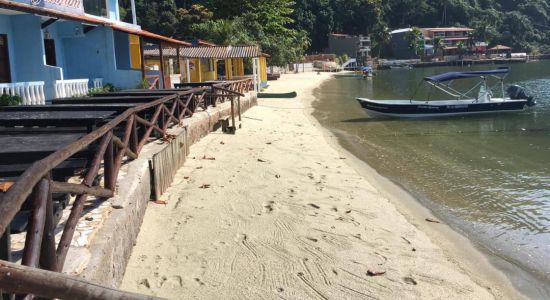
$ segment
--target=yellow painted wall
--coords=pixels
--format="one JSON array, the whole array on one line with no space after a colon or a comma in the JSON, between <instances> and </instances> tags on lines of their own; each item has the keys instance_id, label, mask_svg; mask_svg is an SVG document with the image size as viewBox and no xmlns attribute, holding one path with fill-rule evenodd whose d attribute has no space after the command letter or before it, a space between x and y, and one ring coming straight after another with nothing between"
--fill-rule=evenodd
<instances>
[{"instance_id":1,"label":"yellow painted wall","mask_svg":"<svg viewBox=\"0 0 550 300\"><path fill-rule=\"evenodd\" d=\"M191 59L190 62L191 66L190 68L191 78L191 82L201 82L202 80L202 73L201 71L202 67L201 63L199 59Z\"/></svg>"},{"instance_id":2,"label":"yellow painted wall","mask_svg":"<svg viewBox=\"0 0 550 300\"><path fill-rule=\"evenodd\" d=\"M225 70L226 78L227 80L231 80L233 77L233 63L232 59L226 59L225 62Z\"/></svg>"},{"instance_id":3,"label":"yellow painted wall","mask_svg":"<svg viewBox=\"0 0 550 300\"><path fill-rule=\"evenodd\" d=\"M139 36L129 34L130 57L131 59L131 68L134 69L141 69L141 58L140 41Z\"/></svg>"},{"instance_id":4,"label":"yellow painted wall","mask_svg":"<svg viewBox=\"0 0 550 300\"><path fill-rule=\"evenodd\" d=\"M208 64L205 64L201 63L202 81L212 81L217 80L217 61L214 59L209 59L209 63L212 68L210 71L209 68Z\"/></svg>"},{"instance_id":5,"label":"yellow painted wall","mask_svg":"<svg viewBox=\"0 0 550 300\"><path fill-rule=\"evenodd\" d=\"M267 81L267 62L266 57L260 57L259 61L260 63L260 69L259 67L260 77L261 81Z\"/></svg>"},{"instance_id":6,"label":"yellow painted wall","mask_svg":"<svg viewBox=\"0 0 550 300\"><path fill-rule=\"evenodd\" d=\"M233 75L234 76L244 76L244 59L240 58L236 58L238 59L232 59Z\"/></svg>"}]
</instances>

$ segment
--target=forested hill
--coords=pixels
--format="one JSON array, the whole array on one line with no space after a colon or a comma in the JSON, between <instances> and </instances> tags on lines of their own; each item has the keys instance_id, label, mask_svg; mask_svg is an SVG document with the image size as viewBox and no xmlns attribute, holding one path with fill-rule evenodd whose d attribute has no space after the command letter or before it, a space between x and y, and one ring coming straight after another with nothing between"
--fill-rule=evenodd
<instances>
[{"instance_id":1,"label":"forested hill","mask_svg":"<svg viewBox=\"0 0 550 300\"><path fill-rule=\"evenodd\" d=\"M412 26L424 27L451 26L459 25L474 28L476 38L481 41L485 40L493 44L503 44L511 46L517 51L538 52L545 52L550 44L550 1L545 0L294 0L136 0L138 17L141 25L146 29L182 39L193 37L208 40L220 44L242 44L259 43L264 51L269 52L273 64L282 64L300 57L304 52L321 52L327 45L327 33L338 32L353 34L371 34L375 36L384 36L388 30Z\"/></svg>"}]
</instances>

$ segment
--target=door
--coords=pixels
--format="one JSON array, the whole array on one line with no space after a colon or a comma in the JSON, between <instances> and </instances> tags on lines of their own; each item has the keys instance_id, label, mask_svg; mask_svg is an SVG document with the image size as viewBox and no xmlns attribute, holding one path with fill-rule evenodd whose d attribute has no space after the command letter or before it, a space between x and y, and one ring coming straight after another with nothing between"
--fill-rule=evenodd
<instances>
[{"instance_id":1,"label":"door","mask_svg":"<svg viewBox=\"0 0 550 300\"><path fill-rule=\"evenodd\" d=\"M8 46L7 35L3 34L0 34L0 83L7 83L11 82L11 76L9 58Z\"/></svg>"},{"instance_id":2,"label":"door","mask_svg":"<svg viewBox=\"0 0 550 300\"><path fill-rule=\"evenodd\" d=\"M46 64L50 66L57 66L56 59L55 43L53 39L45 39L44 42L45 50Z\"/></svg>"}]
</instances>

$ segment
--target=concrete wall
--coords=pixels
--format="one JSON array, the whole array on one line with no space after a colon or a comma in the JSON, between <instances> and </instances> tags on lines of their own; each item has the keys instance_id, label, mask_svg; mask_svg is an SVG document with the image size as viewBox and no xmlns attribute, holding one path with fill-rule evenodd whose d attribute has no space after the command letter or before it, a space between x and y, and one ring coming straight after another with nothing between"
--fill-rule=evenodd
<instances>
[{"instance_id":1,"label":"concrete wall","mask_svg":"<svg viewBox=\"0 0 550 300\"><path fill-rule=\"evenodd\" d=\"M360 39L359 37L344 37L329 35L329 50L330 54L335 54L340 56L345 54L352 58L356 58L359 47L358 46Z\"/></svg>"},{"instance_id":2,"label":"concrete wall","mask_svg":"<svg viewBox=\"0 0 550 300\"><path fill-rule=\"evenodd\" d=\"M114 209L89 246L91 256L87 266L79 276L108 286L117 287L121 282L136 239L140 229L147 206L151 196L151 177L148 160L166 146L152 143L145 147L139 158L125 166L126 174L117 184L118 190L115 197L110 200ZM191 145L210 133L221 118L230 114L230 103L226 102L204 112L197 113L191 118L185 119L184 124L187 128L187 142ZM242 112L257 104L256 95L249 92L249 96L241 100ZM177 130L171 133L179 134ZM69 259L72 252L69 251Z\"/></svg>"},{"instance_id":3,"label":"concrete wall","mask_svg":"<svg viewBox=\"0 0 550 300\"><path fill-rule=\"evenodd\" d=\"M12 30L13 50L9 54L14 57L13 69L14 67L16 76L11 81L45 81L46 85L44 89L47 96L53 96L54 92L53 81L61 79L63 75L61 68L53 66L47 66L45 63L43 35L41 28L41 21L38 17L29 14L19 15L10 16ZM58 62L63 63L63 58L57 57ZM63 52L63 49L57 49L59 47L56 42L56 50Z\"/></svg>"}]
</instances>

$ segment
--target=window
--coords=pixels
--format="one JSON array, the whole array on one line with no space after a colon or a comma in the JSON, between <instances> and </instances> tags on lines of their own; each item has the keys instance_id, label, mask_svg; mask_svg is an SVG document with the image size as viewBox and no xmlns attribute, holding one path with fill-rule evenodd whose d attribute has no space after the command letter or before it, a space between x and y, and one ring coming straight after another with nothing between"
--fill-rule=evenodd
<instances>
[{"instance_id":1,"label":"window","mask_svg":"<svg viewBox=\"0 0 550 300\"><path fill-rule=\"evenodd\" d=\"M46 64L52 66L57 66L56 60L55 41L52 39L44 39L44 46L45 52Z\"/></svg>"},{"instance_id":2,"label":"window","mask_svg":"<svg viewBox=\"0 0 550 300\"><path fill-rule=\"evenodd\" d=\"M83 0L83 4L85 13L98 16L108 17L107 7L106 0Z\"/></svg>"},{"instance_id":3,"label":"window","mask_svg":"<svg viewBox=\"0 0 550 300\"><path fill-rule=\"evenodd\" d=\"M206 71L211 72L215 71L214 70L214 64L213 59L201 59L201 65L205 67L203 68L206 68Z\"/></svg>"},{"instance_id":4,"label":"window","mask_svg":"<svg viewBox=\"0 0 550 300\"><path fill-rule=\"evenodd\" d=\"M9 60L9 56L7 39L7 35L0 34L0 83L7 83L11 82L11 77Z\"/></svg>"}]
</instances>

